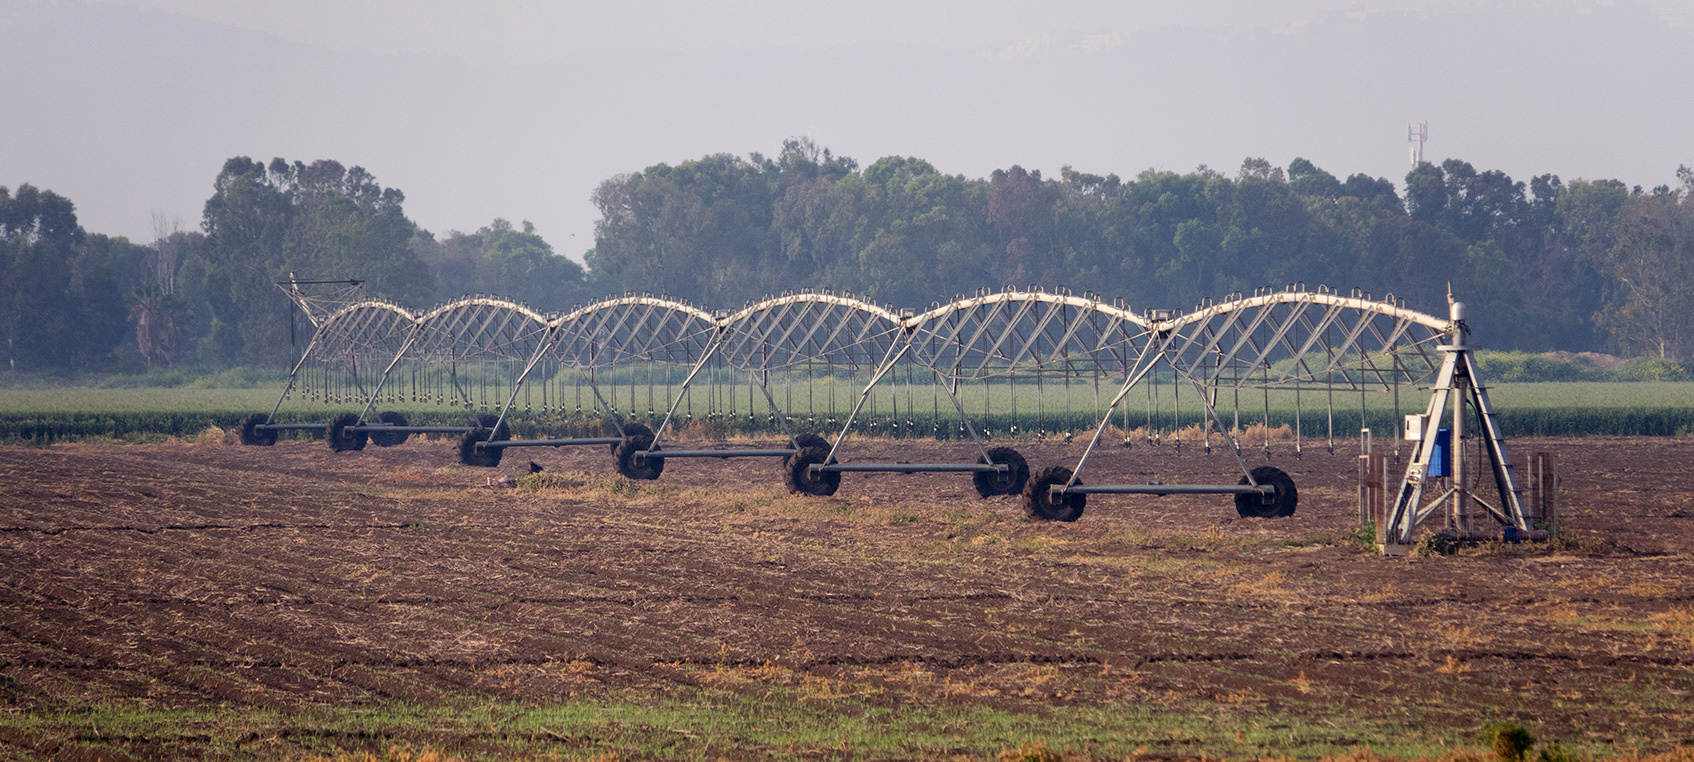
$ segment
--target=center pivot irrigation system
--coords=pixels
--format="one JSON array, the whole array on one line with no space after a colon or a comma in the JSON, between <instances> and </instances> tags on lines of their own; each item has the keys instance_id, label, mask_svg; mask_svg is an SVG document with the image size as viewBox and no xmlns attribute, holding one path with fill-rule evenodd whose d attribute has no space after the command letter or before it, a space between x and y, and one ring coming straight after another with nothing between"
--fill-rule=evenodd
<instances>
[{"instance_id":1,"label":"center pivot irrigation system","mask_svg":"<svg viewBox=\"0 0 1694 762\"><path fill-rule=\"evenodd\" d=\"M1291 477L1273 466L1250 467L1243 457L1243 415L1270 452L1273 395L1282 413L1292 397L1295 456L1300 456L1306 420L1318 416L1333 453L1336 419L1397 429L1394 441L1418 435L1399 490L1379 511L1379 540L1387 550L1411 544L1415 528L1446 506L1447 527L1467 526L1477 509L1523 538L1546 536L1524 499L1466 336L1463 304L1452 303L1446 319L1407 309L1396 299L1296 286L1228 297L1184 314L1166 310L1140 312L1087 295L1029 290L982 292L921 311L883 306L828 292L789 293L716 313L649 294L611 298L562 314L543 314L507 299L466 297L423 313L360 296L358 283L290 280L279 283L316 329L272 411L242 421L242 441L267 446L284 430L318 431L336 451L398 444L417 433L457 435L463 463L493 467L513 447L610 446L620 472L631 479L657 479L672 458L778 457L795 492L826 496L838 490L842 473L964 472L983 497L1023 493L1033 518L1074 522L1091 494L1229 494L1241 516L1272 517L1292 515L1299 497ZM1080 478L1107 435L1130 431L1134 391L1147 397L1145 437L1182 429L1210 451L1214 436L1234 457L1241 474L1236 484L1086 483ZM883 434L968 439L974 446L972 461L939 463L845 461L843 445L854 430ZM1069 438L1092 428L1078 462L1036 472L1014 448L987 444L991 436L1027 433L1032 422L1040 432ZM660 447L668 432L722 433L734 427L780 434L783 446ZM429 404L464 409L471 419L459 426L416 426L388 407ZM291 396L343 408L327 423L282 423L276 417ZM1464 467L1465 440L1474 440L1494 476L1493 504L1475 494ZM1426 384L1433 391L1425 414L1401 417L1400 391ZM574 435L513 439L510 424L520 419ZM1450 407L1453 421L1443 440L1433 430ZM1367 402L1392 395L1392 414Z\"/></svg>"}]
</instances>

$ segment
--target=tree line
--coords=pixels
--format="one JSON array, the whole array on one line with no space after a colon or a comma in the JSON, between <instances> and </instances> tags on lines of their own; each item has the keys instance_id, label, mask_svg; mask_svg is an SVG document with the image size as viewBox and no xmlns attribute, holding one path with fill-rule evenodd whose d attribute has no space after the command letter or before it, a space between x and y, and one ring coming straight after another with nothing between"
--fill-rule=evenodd
<instances>
[{"instance_id":1,"label":"tree line","mask_svg":"<svg viewBox=\"0 0 1694 762\"><path fill-rule=\"evenodd\" d=\"M275 159L267 165L243 156L227 160L216 178L197 231L156 219L154 241L144 244L82 231L70 200L25 184L14 195L0 187L0 300L7 305L0 333L9 370L39 372L132 372L175 365L277 367L291 361L290 343L303 344L292 305L274 285L284 279L360 279L369 295L419 310L466 292L498 293L530 302L547 311L587 301L591 294L583 267L554 251L527 221L519 227L501 218L476 231L432 235L405 216L403 191L382 187L368 171L325 159L308 164Z\"/></svg>"},{"instance_id":2,"label":"tree line","mask_svg":"<svg viewBox=\"0 0 1694 762\"><path fill-rule=\"evenodd\" d=\"M1015 166L975 179L941 173L921 158L887 156L867 166L798 138L774 156L719 154L609 178L591 194L600 214L586 268L555 252L531 224L497 219L477 231L431 234L405 216L403 192L381 186L369 171L331 161L229 159L216 177L197 231L155 221L154 241L141 243L82 230L70 199L27 184L0 190L0 340L8 370L23 373L130 372L164 366L278 366L289 361L291 306L273 284L288 277L362 279L368 293L418 310L465 293L495 293L553 312L626 290L658 293L722 308L786 290L826 287L901 306L922 306L979 290L1015 286L1068 287L1143 308L1186 308L1236 292L1294 283L1391 293L1417 309L1440 313L1449 286L1469 305L1482 342L1497 349L1597 351L1694 361L1694 170L1678 169L1679 187L1630 188L1615 180L1573 180L1542 174L1525 183L1456 159L1414 167L1401 186L1356 173L1343 180L1299 157L1284 167L1249 158L1232 177L1203 166L1186 173L1148 170L1129 180L1064 168L1056 179Z\"/></svg>"},{"instance_id":3,"label":"tree line","mask_svg":"<svg viewBox=\"0 0 1694 762\"><path fill-rule=\"evenodd\" d=\"M1415 308L1443 315L1448 285L1468 304L1482 340L1500 349L1602 351L1690 360L1694 342L1694 171L1679 169L1680 188L1632 189L1615 180L1564 182L1549 173L1525 183L1456 159L1414 167L1399 191L1390 180L1355 173L1343 180L1299 157L1284 169L1250 157L1232 177L1203 166L1187 173L1148 170L1129 180L1063 168L1056 179L1014 166L982 179L943 174L921 158L885 157L867 167L795 139L777 157L717 155L610 178L592 195L601 215L587 263L599 283L617 288L660 290L721 307L775 291L805 287L840 288L902 306L921 306L982 288L1033 285L1086 290L1142 308L1184 309L1236 292L1303 282L1398 296Z\"/></svg>"}]
</instances>

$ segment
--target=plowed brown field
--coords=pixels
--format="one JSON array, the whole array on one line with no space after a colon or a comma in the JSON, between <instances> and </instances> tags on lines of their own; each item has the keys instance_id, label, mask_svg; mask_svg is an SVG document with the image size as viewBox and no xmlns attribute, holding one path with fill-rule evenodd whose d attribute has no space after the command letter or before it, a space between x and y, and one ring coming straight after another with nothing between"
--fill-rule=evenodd
<instances>
[{"instance_id":1,"label":"plowed brown field","mask_svg":"<svg viewBox=\"0 0 1694 762\"><path fill-rule=\"evenodd\" d=\"M1473 741L1484 723L1510 721L1580 749L1650 751L1694 743L1694 503L1680 481L1694 468L1694 440L1514 440L1514 455L1548 450L1561 464L1566 540L1553 546L1478 546L1444 558L1382 558L1355 543L1354 443L1298 458L1281 442L1269 462L1293 474L1302 500L1291 519L1238 519L1228 497L1094 497L1079 523L1028 522L1020 498L978 499L966 475L847 475L833 498L789 496L774 461L671 460L656 483L616 478L605 447L511 450L498 470L462 467L443 441L336 454L318 442L286 442L270 448L187 444L0 447L0 758L85 754L240 757L428 744L469 755L593 754L759 757L984 757L1033 737L1087 755L1317 755L1363 744L1415 754ZM1165 447L1109 448L1088 465L1087 481L1233 482L1239 473L1228 454ZM848 460L969 460L968 444L849 441ZM1032 466L1075 464L1082 443L1017 442ZM523 475L531 458L546 467L538 489L494 489L490 476ZM128 712L158 728L101 729L99 719Z\"/></svg>"}]
</instances>

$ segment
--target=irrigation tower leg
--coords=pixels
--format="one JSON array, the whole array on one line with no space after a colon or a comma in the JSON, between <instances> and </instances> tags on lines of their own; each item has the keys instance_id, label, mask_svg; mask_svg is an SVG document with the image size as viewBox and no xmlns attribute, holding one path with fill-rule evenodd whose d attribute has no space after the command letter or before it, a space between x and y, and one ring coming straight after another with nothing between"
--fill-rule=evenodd
<instances>
[{"instance_id":1,"label":"irrigation tower leg","mask_svg":"<svg viewBox=\"0 0 1694 762\"><path fill-rule=\"evenodd\" d=\"M501 409L494 426L490 428L488 441L493 442L507 416L527 377L540 362L545 353L551 348L558 331L558 327L552 327L538 344L536 350L514 383L512 392L508 399Z\"/></svg>"},{"instance_id":2,"label":"irrigation tower leg","mask_svg":"<svg viewBox=\"0 0 1694 762\"><path fill-rule=\"evenodd\" d=\"M385 369L376 386L375 390L367 396L366 404L362 410L355 425L363 426L380 393L390 374L413 345L416 339L422 332L421 326L415 326L400 349Z\"/></svg>"},{"instance_id":3,"label":"irrigation tower leg","mask_svg":"<svg viewBox=\"0 0 1694 762\"><path fill-rule=\"evenodd\" d=\"M1422 500L1430 465L1433 461L1436 444L1435 431L1425 430L1419 442L1416 453L1409 463L1400 488L1386 521L1384 553L1393 552L1389 546L1409 546L1414 529L1428 515ZM1440 420L1446 409L1454 382L1456 363L1454 354L1448 353L1438 374L1424 419L1426 429Z\"/></svg>"},{"instance_id":4,"label":"irrigation tower leg","mask_svg":"<svg viewBox=\"0 0 1694 762\"><path fill-rule=\"evenodd\" d=\"M1141 352L1138 356L1131 374L1126 377L1126 381L1108 405L1106 411L1066 484L1065 489L1073 488L1078 483L1083 466L1096 448L1105 428L1110 422L1117 407L1132 389L1136 387L1157 365L1158 359L1164 356L1162 352L1154 353L1155 348L1161 346L1161 340L1155 337Z\"/></svg>"},{"instance_id":5,"label":"irrigation tower leg","mask_svg":"<svg viewBox=\"0 0 1694 762\"><path fill-rule=\"evenodd\" d=\"M665 417L653 434L653 444L656 446L672 420L676 411L681 404L693 381L719 349L723 341L723 333L721 328L687 376L668 409Z\"/></svg>"},{"instance_id":6,"label":"irrigation tower leg","mask_svg":"<svg viewBox=\"0 0 1694 762\"><path fill-rule=\"evenodd\" d=\"M750 382L759 388L767 400L771 412L777 419L792 446L797 447L796 435L788 419L776 403L768 387L768 370L761 372L749 371Z\"/></svg>"},{"instance_id":7,"label":"irrigation tower leg","mask_svg":"<svg viewBox=\"0 0 1694 762\"><path fill-rule=\"evenodd\" d=\"M824 463L833 463L838 450L851 428L857 415L860 411L874 388L887 373L911 347L909 337L903 337L892 344L889 351L859 396L842 429L829 451Z\"/></svg>"},{"instance_id":8,"label":"irrigation tower leg","mask_svg":"<svg viewBox=\"0 0 1694 762\"><path fill-rule=\"evenodd\" d=\"M946 376L932 366L928 366L936 376L935 382L946 391L960 416L961 424L978 447L986 463L994 463L993 459L989 457L986 445L966 412L962 403L958 396L956 384L950 384L946 382Z\"/></svg>"},{"instance_id":9,"label":"irrigation tower leg","mask_svg":"<svg viewBox=\"0 0 1694 762\"><path fill-rule=\"evenodd\" d=\"M272 411L266 420L267 424L275 423L275 417L281 405L296 383L298 374L306 361L317 344L317 338L315 335L298 362L294 365L284 389Z\"/></svg>"},{"instance_id":10,"label":"irrigation tower leg","mask_svg":"<svg viewBox=\"0 0 1694 762\"><path fill-rule=\"evenodd\" d=\"M606 417L610 419L617 431L619 436L627 436L625 418L617 413L614 407L607 402L599 390L596 377L591 367L587 377L590 390L599 408L605 412Z\"/></svg>"},{"instance_id":11,"label":"irrigation tower leg","mask_svg":"<svg viewBox=\"0 0 1694 762\"><path fill-rule=\"evenodd\" d=\"M1487 394L1486 387L1477 380L1480 378L1473 353L1465 352L1463 356L1472 397L1477 410L1498 493L1502 501L1501 509L1507 514L1505 521L1521 531L1531 530L1527 508L1524 503L1522 488L1517 482L1514 469L1505 446L1505 440L1499 424L1498 417Z\"/></svg>"},{"instance_id":12,"label":"irrigation tower leg","mask_svg":"<svg viewBox=\"0 0 1694 762\"><path fill-rule=\"evenodd\" d=\"M1220 415L1216 411L1214 402L1205 385L1193 376L1183 372L1182 375L1194 385L1211 420L1224 434L1228 439L1231 445L1231 450L1250 486L1258 486L1258 482L1253 476L1250 469L1240 454L1240 449L1233 433L1225 427Z\"/></svg>"}]
</instances>

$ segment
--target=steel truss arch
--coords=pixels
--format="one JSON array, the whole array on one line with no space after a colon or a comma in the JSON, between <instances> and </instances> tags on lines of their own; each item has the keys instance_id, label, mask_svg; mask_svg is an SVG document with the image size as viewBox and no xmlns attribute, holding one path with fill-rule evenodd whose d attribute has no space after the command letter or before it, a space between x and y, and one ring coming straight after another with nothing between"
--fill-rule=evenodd
<instances>
[{"instance_id":1,"label":"steel truss arch","mask_svg":"<svg viewBox=\"0 0 1694 762\"><path fill-rule=\"evenodd\" d=\"M382 300L362 300L339 309L315 323L316 328L308 354L321 361L349 360L385 362L402 351L417 322L417 316L403 307Z\"/></svg>"},{"instance_id":2,"label":"steel truss arch","mask_svg":"<svg viewBox=\"0 0 1694 762\"><path fill-rule=\"evenodd\" d=\"M302 310L315 328L312 338L292 368L283 391L269 414L254 414L242 423L242 440L275 443L276 416L283 403L295 389L307 364L314 362L321 366L326 387L311 396L321 396L325 402L346 403L374 398L387 371L378 376L376 369L404 355L416 334L417 316L403 307L381 300L359 299L326 313L320 309L322 304L303 294L294 281L278 285ZM338 367L346 378L345 389L356 394L335 394L328 388L333 369ZM325 429L328 425L304 424L291 427L313 431Z\"/></svg>"},{"instance_id":3,"label":"steel truss arch","mask_svg":"<svg viewBox=\"0 0 1694 762\"><path fill-rule=\"evenodd\" d=\"M1126 308L1068 294L1012 290L960 299L907 319L917 357L937 372L954 381L985 380L998 377L1081 378L1127 373L1129 365L1150 340L1152 323Z\"/></svg>"},{"instance_id":4,"label":"steel truss arch","mask_svg":"<svg viewBox=\"0 0 1694 762\"><path fill-rule=\"evenodd\" d=\"M1437 347L1450 340L1456 328L1452 321L1405 308L1390 296L1381 301L1320 291L1290 290L1232 299L1153 324L1152 329L1160 336L1161 352L1173 368L1209 388L1347 390L1373 389L1386 391L1396 384L1414 383L1433 374L1443 363Z\"/></svg>"},{"instance_id":5,"label":"steel truss arch","mask_svg":"<svg viewBox=\"0 0 1694 762\"><path fill-rule=\"evenodd\" d=\"M715 339L720 326L710 313L688 304L660 297L642 295L607 299L572 311L554 319L553 324L558 330L558 338L550 355L561 362L582 370L600 370L641 363L665 363L692 364L705 354Z\"/></svg>"},{"instance_id":6,"label":"steel truss arch","mask_svg":"<svg viewBox=\"0 0 1694 762\"><path fill-rule=\"evenodd\" d=\"M546 316L518 303L498 298L479 296L452 301L418 317L416 323L416 336L404 358L445 363L460 363L484 360L524 360L535 355L550 339L554 324Z\"/></svg>"},{"instance_id":7,"label":"steel truss arch","mask_svg":"<svg viewBox=\"0 0 1694 762\"><path fill-rule=\"evenodd\" d=\"M746 371L782 370L814 362L854 369L874 368L903 340L903 319L888 309L852 297L823 293L798 293L763 300L721 318L724 358L730 365Z\"/></svg>"}]
</instances>

